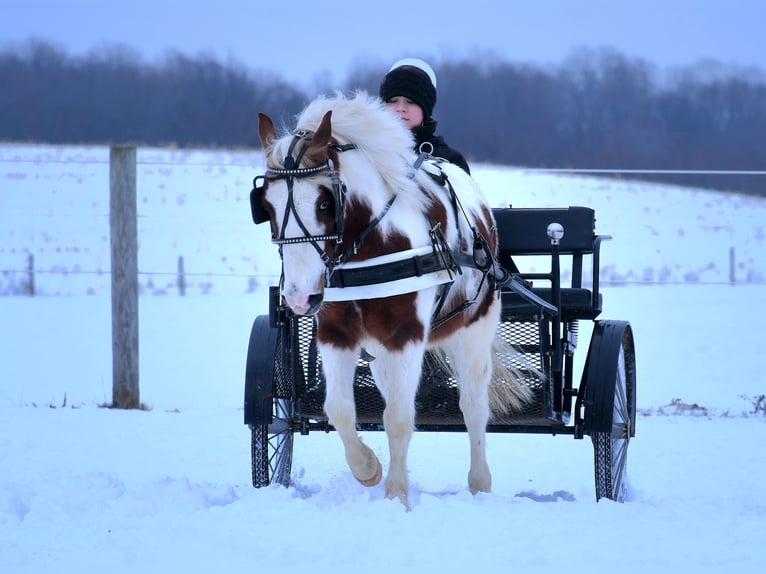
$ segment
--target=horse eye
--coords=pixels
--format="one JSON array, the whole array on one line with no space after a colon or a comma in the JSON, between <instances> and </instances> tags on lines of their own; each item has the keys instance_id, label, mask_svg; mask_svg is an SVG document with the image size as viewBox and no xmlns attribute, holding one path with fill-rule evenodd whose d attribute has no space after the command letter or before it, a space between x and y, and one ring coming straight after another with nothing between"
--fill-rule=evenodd
<instances>
[{"instance_id":1,"label":"horse eye","mask_svg":"<svg viewBox=\"0 0 766 574\"><path fill-rule=\"evenodd\" d=\"M329 210L331 208L331 204L329 201L325 200L326 201L323 201L319 204L318 209L320 212L324 212Z\"/></svg>"}]
</instances>

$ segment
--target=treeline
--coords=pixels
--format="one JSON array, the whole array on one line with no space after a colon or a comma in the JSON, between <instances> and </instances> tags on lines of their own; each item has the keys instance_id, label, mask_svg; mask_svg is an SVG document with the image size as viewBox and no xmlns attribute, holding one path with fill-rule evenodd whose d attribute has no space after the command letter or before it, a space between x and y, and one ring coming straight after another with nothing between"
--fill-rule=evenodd
<instances>
[{"instance_id":1,"label":"treeline","mask_svg":"<svg viewBox=\"0 0 766 574\"><path fill-rule=\"evenodd\" d=\"M131 50L119 47L85 58L71 58L63 51L47 43L33 42L23 48L0 53L0 140L86 144L129 143L157 145L200 146L257 146L257 111L264 111L279 118L305 105L306 95L278 78L252 78L244 68L224 65L216 60L192 59L180 54L169 56L161 65L147 65Z\"/></svg>"},{"instance_id":2,"label":"treeline","mask_svg":"<svg viewBox=\"0 0 766 574\"><path fill-rule=\"evenodd\" d=\"M545 68L485 58L433 62L439 78L439 97L435 114L443 134L472 161L532 167L643 170L766 170L766 79L761 71L730 70L700 65L676 71L672 77L662 77L650 63L609 51L581 51L557 67ZM0 52L0 140L28 142L236 147L258 147L257 112L264 111L286 126L319 90L309 94L274 74L255 73L238 64L175 54L156 64L146 64L132 50L118 46L84 58L74 58L52 44L34 42ZM766 195L766 176L736 176L701 174L687 177L663 174L652 179ZM361 88L376 93L383 70L356 67L338 88L348 92Z\"/></svg>"}]
</instances>

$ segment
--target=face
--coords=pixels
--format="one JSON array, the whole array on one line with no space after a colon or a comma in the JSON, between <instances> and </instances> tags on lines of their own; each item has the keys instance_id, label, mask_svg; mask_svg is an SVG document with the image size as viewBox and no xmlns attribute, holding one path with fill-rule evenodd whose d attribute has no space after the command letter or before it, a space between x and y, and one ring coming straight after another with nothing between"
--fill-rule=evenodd
<instances>
[{"instance_id":1,"label":"face","mask_svg":"<svg viewBox=\"0 0 766 574\"><path fill-rule=\"evenodd\" d=\"M423 112L420 106L408 98L401 96L394 96L385 104L388 108L399 116L410 129L414 128L422 124L424 120Z\"/></svg>"},{"instance_id":2,"label":"face","mask_svg":"<svg viewBox=\"0 0 766 574\"><path fill-rule=\"evenodd\" d=\"M264 202L271 217L272 235L284 239L305 239L334 233L336 229L335 216L335 199L331 190L332 182L327 177L315 176L311 178L299 178L294 180L291 194L284 178L269 182L264 197ZM332 257L330 241L320 240L313 242L307 241L289 242L281 246L281 254L283 262L283 278L281 292L286 302L297 315L312 315L318 311L323 299L323 291L326 280L326 265L316 252L322 248L328 257ZM292 210L285 216L288 204L292 203Z\"/></svg>"},{"instance_id":3,"label":"face","mask_svg":"<svg viewBox=\"0 0 766 574\"><path fill-rule=\"evenodd\" d=\"M327 267L323 258L318 256L317 251L322 251L329 258L330 241L325 237L329 235L336 236L336 223L334 183L326 172L330 169L329 144L332 136L331 111L327 111L308 145L305 141L301 146L309 145L304 149L298 148L307 166L326 166L320 172L309 176L296 173L291 187L285 177L272 177L260 191L260 199L271 220L272 235L282 241L280 248L283 264L282 296L297 315L317 313L322 301ZM276 131L272 120L264 114L259 114L259 136L264 150L267 150L267 164L281 169L279 161L274 161L275 150L279 150L277 157L285 157L286 152L293 154L295 142L292 135L277 141Z\"/></svg>"}]
</instances>

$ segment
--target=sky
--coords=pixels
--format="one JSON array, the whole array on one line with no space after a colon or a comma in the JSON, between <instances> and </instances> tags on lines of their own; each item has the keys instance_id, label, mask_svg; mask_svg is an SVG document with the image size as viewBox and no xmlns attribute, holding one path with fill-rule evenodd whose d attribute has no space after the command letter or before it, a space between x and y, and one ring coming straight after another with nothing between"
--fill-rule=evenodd
<instances>
[{"instance_id":1,"label":"sky","mask_svg":"<svg viewBox=\"0 0 766 574\"><path fill-rule=\"evenodd\" d=\"M420 3L388 2L372 3L355 0L335 0L330 3L305 0L219 0L209 3L180 0L134 0L130 2L106 0L4 0L0 5L0 48L16 45L33 37L54 42L76 56L116 44L126 45L151 62L175 51L192 56L209 55L224 62L235 61L252 70L270 70L290 81L307 85L318 80L342 82L351 66L362 64L380 66L383 73L397 58L414 56L434 60L458 58L493 58L544 65L559 64L580 48L610 48L667 69L712 59L726 65L766 70L766 47L763 40L763 25L766 20L766 3L761 0L548 0L444 0Z\"/></svg>"}]
</instances>

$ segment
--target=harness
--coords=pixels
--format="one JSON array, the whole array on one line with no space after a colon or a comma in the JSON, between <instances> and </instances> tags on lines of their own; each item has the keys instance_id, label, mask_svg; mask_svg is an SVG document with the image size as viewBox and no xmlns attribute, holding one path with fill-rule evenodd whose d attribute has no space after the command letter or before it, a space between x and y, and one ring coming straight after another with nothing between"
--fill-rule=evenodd
<instances>
[{"instance_id":1,"label":"harness","mask_svg":"<svg viewBox=\"0 0 766 574\"><path fill-rule=\"evenodd\" d=\"M350 262L349 258L359 250L365 239L386 215L397 198L395 193L379 213L373 218L352 243L344 248L343 241L343 222L347 189L337 172L331 157L325 163L311 167L299 167L308 145L304 145L295 155L295 148L300 141L312 139L311 133L303 130L295 130L282 168L267 168L264 174L254 178L250 199L252 218L257 225L270 220L270 213L263 207L262 198L267 181L285 179L288 191L288 198L278 236L272 233L272 243L277 244L282 258L282 247L289 244L310 243L317 252L327 269L324 299L328 301L343 301L385 297L419 290L432 286L440 286L431 326L438 326L462 312L475 302L485 281L492 281L496 290L510 280L510 275L498 264L489 248L487 240L473 228L473 253L452 252L438 223L430 228L431 245L397 252L357 262ZM294 180L327 173L331 181L333 198L335 202L335 233L311 235L297 211L293 199ZM442 309L456 274L462 274L463 266L482 270L482 278L472 299L467 299L449 314L435 321ZM439 166L440 160L429 157L428 151L421 151L409 177L414 178L418 169L423 169L441 185L446 185L456 220L461 216L469 220L450 181ZM285 237L285 228L291 216L303 232L303 236ZM339 153L356 149L357 145L329 143L330 147ZM328 255L318 242L334 241L333 256ZM466 244L458 225L459 245Z\"/></svg>"}]
</instances>

